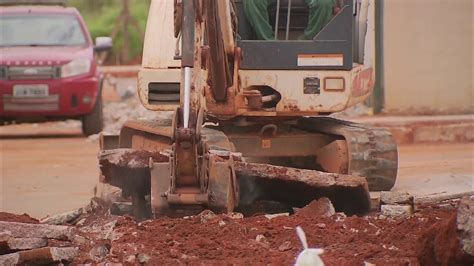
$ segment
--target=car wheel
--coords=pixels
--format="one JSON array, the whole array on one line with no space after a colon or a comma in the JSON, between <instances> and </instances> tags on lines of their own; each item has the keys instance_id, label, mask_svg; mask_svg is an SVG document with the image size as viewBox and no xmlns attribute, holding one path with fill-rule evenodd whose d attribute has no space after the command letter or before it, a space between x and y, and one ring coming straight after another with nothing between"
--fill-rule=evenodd
<instances>
[{"instance_id":1,"label":"car wheel","mask_svg":"<svg viewBox=\"0 0 474 266\"><path fill-rule=\"evenodd\" d=\"M101 132L103 128L103 107L102 98L99 93L96 103L91 113L90 113L86 115L82 118L82 130L85 135L88 136L95 134L97 134Z\"/></svg>"}]
</instances>

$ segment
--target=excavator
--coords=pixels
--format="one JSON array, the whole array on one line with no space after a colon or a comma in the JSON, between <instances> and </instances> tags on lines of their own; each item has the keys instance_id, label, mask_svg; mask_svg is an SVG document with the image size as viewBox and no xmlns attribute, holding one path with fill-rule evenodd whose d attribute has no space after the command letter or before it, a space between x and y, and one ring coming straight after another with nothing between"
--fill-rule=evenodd
<instances>
[{"instance_id":1,"label":"excavator","mask_svg":"<svg viewBox=\"0 0 474 266\"><path fill-rule=\"evenodd\" d=\"M268 4L268 18L275 36L275 40L258 40L246 16L243 0L152 0L146 30L142 66L138 76L138 95L141 102L147 109L158 112L156 119L127 121L118 135L102 135L100 139L101 149L99 156L101 172L100 181L120 188L124 197L132 198L133 214L138 217L181 216L198 213L206 208L218 213L264 209L273 203L289 207L301 207L318 198L329 197L336 210L352 214L360 214L370 211L370 191L390 190L395 183L398 166L397 147L389 131L334 118L332 114L343 111L366 100L373 92L375 76L374 0L334 0L334 11L331 19L312 40L297 40L307 24L309 9L304 0L276 0Z\"/></svg>"}]
</instances>

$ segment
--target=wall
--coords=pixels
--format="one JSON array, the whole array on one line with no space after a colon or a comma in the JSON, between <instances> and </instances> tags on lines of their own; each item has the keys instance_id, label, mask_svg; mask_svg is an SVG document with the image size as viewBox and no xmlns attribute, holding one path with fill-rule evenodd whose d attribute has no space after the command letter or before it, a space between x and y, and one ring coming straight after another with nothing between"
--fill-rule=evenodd
<instances>
[{"instance_id":1,"label":"wall","mask_svg":"<svg viewBox=\"0 0 474 266\"><path fill-rule=\"evenodd\" d=\"M384 111L391 113L415 113L422 114L445 113L474 113L473 95L474 73L473 65L474 57L474 29L473 25L474 5L472 0L383 0L383 83L385 98Z\"/></svg>"}]
</instances>

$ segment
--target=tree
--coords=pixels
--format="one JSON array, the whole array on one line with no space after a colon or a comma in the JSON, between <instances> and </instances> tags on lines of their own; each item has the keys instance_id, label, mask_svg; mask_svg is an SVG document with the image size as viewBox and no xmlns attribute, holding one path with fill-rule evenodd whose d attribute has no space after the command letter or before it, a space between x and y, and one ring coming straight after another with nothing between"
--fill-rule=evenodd
<instances>
[{"instance_id":1,"label":"tree","mask_svg":"<svg viewBox=\"0 0 474 266\"><path fill-rule=\"evenodd\" d=\"M129 0L122 0L123 7L120 15L118 16L114 26L114 28L111 34L111 38L115 38L121 30L123 38L123 45L120 50L120 62L128 62L130 59L130 38L129 29L131 25L140 35L143 41L144 37L144 34L139 25L136 19L130 15Z\"/></svg>"}]
</instances>

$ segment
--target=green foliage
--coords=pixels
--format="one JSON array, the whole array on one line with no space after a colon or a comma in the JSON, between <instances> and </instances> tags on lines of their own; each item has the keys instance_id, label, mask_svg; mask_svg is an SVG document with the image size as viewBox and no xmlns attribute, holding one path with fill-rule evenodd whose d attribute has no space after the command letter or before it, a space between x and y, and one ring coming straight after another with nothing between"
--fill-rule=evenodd
<instances>
[{"instance_id":1,"label":"green foliage","mask_svg":"<svg viewBox=\"0 0 474 266\"><path fill-rule=\"evenodd\" d=\"M111 36L117 20L123 9L122 0L70 0L69 5L77 8L82 15L89 29L91 35L93 39L99 36ZM140 58L142 53L143 41L140 32L144 33L147 19L150 2L150 0L129 0L130 14L137 22L141 31L137 31L132 23L129 25L130 41L130 51L129 49L130 58L135 61ZM115 58L119 56L120 52L123 47L123 38L121 28L118 34L113 40L114 44L111 58ZM130 63L128 62L120 62L123 63Z\"/></svg>"}]
</instances>

